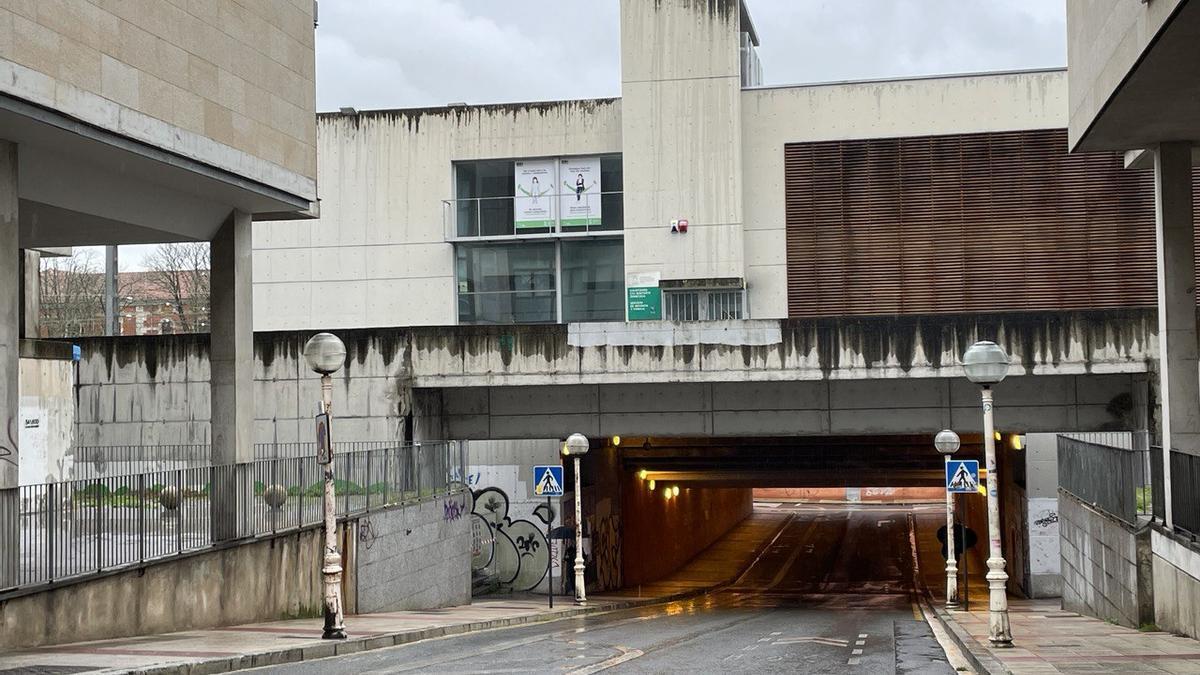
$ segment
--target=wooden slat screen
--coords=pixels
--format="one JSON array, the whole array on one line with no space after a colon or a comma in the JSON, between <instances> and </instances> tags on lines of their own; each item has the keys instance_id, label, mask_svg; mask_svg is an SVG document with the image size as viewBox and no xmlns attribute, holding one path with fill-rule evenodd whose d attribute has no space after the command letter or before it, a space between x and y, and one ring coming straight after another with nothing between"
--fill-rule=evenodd
<instances>
[{"instance_id":1,"label":"wooden slat screen","mask_svg":"<svg viewBox=\"0 0 1200 675\"><path fill-rule=\"evenodd\" d=\"M1154 307L1156 298L1154 188L1151 170L1125 171L1122 157L1112 153L1068 154L1065 129L963 135L787 144L785 152L789 316L798 317Z\"/></svg>"}]
</instances>

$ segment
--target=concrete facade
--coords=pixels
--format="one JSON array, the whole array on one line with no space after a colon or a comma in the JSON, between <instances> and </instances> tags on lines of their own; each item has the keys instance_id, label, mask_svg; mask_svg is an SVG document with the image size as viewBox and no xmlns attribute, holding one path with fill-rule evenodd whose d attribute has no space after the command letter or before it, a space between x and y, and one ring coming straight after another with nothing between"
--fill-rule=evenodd
<instances>
[{"instance_id":1,"label":"concrete facade","mask_svg":"<svg viewBox=\"0 0 1200 675\"><path fill-rule=\"evenodd\" d=\"M21 450L19 478L22 485L67 480L73 475L73 457L67 450L73 446L75 429L74 362L69 360L21 358L20 363L20 382L21 394L18 439Z\"/></svg>"},{"instance_id":2,"label":"concrete facade","mask_svg":"<svg viewBox=\"0 0 1200 675\"><path fill-rule=\"evenodd\" d=\"M1158 566L1151 563L1151 532L1148 526L1136 528L1091 508L1066 491L1059 492L1062 569L1062 608L1136 628L1154 623L1156 598L1161 589L1154 585L1154 574Z\"/></svg>"},{"instance_id":3,"label":"concrete facade","mask_svg":"<svg viewBox=\"0 0 1200 675\"><path fill-rule=\"evenodd\" d=\"M1163 630L1176 632L1200 639L1200 552L1194 542L1186 542L1168 532L1156 529L1151 532L1152 561L1154 584L1154 613L1157 625Z\"/></svg>"},{"instance_id":4,"label":"concrete facade","mask_svg":"<svg viewBox=\"0 0 1200 675\"><path fill-rule=\"evenodd\" d=\"M314 2L301 0L249 4L228 0L189 5L151 0L115 3L91 0L0 1L0 92L58 111L79 120L315 200L316 134L312 115L315 107Z\"/></svg>"},{"instance_id":5,"label":"concrete facade","mask_svg":"<svg viewBox=\"0 0 1200 675\"><path fill-rule=\"evenodd\" d=\"M1123 423L1107 409L1114 397L1133 391L1155 356L1154 322L1146 313L1081 314L1044 321L1033 317L975 324L954 319L763 322L756 329L721 324L663 325L589 334L561 326L423 328L342 332L349 353L344 369L333 378L338 437L351 440L438 439L442 438L509 439L554 438L583 429L600 434L658 434L918 433L951 425L974 432L977 393L962 377L957 355L978 335L999 336L1017 361L998 401L1010 430L1051 431L1110 428ZM206 336L181 335L122 339L94 338L80 342L78 444L85 445L211 443L210 354ZM320 396L318 380L299 355L308 332L257 334L254 347L255 443L308 440L313 406Z\"/></svg>"},{"instance_id":6,"label":"concrete facade","mask_svg":"<svg viewBox=\"0 0 1200 675\"><path fill-rule=\"evenodd\" d=\"M1027 434L1025 439L1024 452L1027 503L1025 520L1018 525L1024 528L1028 542L1026 595L1033 598L1060 597L1063 591L1060 534L1061 520L1058 501L1057 433Z\"/></svg>"},{"instance_id":7,"label":"concrete facade","mask_svg":"<svg viewBox=\"0 0 1200 675\"><path fill-rule=\"evenodd\" d=\"M738 13L680 0L662 3L625 2L622 9L623 91L620 99L331 113L318 116L322 220L264 223L255 229L255 301L260 308L254 321L257 330L334 329L457 324L454 218L454 163L484 159L526 159L621 154L624 174L624 266L626 274L646 272L669 281L744 278L747 289L746 319L779 319L787 316L784 143L1061 128L1067 124L1066 75L1060 70L742 89L738 74ZM671 234L670 221L681 217L693 223L687 235ZM669 50L670 58L660 58L667 41L692 47Z\"/></svg>"},{"instance_id":8,"label":"concrete facade","mask_svg":"<svg viewBox=\"0 0 1200 675\"><path fill-rule=\"evenodd\" d=\"M471 528L469 520L446 506L446 502L461 499L461 495L452 495L402 508L389 509L361 516L355 523L355 555L356 612L365 613L434 608L469 604L471 596Z\"/></svg>"}]
</instances>

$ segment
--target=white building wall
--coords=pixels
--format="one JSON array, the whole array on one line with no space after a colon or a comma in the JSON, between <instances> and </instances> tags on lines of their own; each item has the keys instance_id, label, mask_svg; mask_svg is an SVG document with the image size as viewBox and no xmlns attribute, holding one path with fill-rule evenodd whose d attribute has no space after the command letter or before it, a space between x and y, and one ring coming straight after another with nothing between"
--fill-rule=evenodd
<instances>
[{"instance_id":1,"label":"white building wall","mask_svg":"<svg viewBox=\"0 0 1200 675\"><path fill-rule=\"evenodd\" d=\"M321 187L321 220L262 222L255 227L255 330L322 329L455 324L457 320L453 246L448 242L443 200L454 198L453 162L493 158L511 159L613 153L621 151L621 116L619 100L596 100L321 115L318 121L319 179Z\"/></svg>"},{"instance_id":2,"label":"white building wall","mask_svg":"<svg viewBox=\"0 0 1200 675\"><path fill-rule=\"evenodd\" d=\"M622 0L621 9L625 206L626 273L659 272L664 280L743 276L740 40L738 2L727 0L718 2ZM672 234L670 224L673 219L689 219L688 234Z\"/></svg>"},{"instance_id":3,"label":"white building wall","mask_svg":"<svg viewBox=\"0 0 1200 675\"><path fill-rule=\"evenodd\" d=\"M787 317L786 222L784 148L785 143L1061 128L1067 126L1067 83L1065 70L995 74L747 89L742 91L741 116L745 199L745 256L751 318L778 318Z\"/></svg>"}]
</instances>

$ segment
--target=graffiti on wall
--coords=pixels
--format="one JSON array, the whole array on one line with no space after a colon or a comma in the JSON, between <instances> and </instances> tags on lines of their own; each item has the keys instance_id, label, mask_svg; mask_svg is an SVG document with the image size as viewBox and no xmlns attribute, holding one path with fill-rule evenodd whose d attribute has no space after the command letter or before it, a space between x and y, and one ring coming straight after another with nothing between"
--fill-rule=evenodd
<instances>
[{"instance_id":1,"label":"graffiti on wall","mask_svg":"<svg viewBox=\"0 0 1200 675\"><path fill-rule=\"evenodd\" d=\"M619 515L612 515L598 519L597 525L593 528L594 536L594 542L592 548L595 559L595 576L596 590L615 590L621 588L621 554L620 523Z\"/></svg>"},{"instance_id":2,"label":"graffiti on wall","mask_svg":"<svg viewBox=\"0 0 1200 675\"><path fill-rule=\"evenodd\" d=\"M14 423L11 418L6 425L7 433L7 444L0 438L0 461L15 465L17 464L16 460L13 456L17 454L18 446L14 429Z\"/></svg>"},{"instance_id":3,"label":"graffiti on wall","mask_svg":"<svg viewBox=\"0 0 1200 675\"><path fill-rule=\"evenodd\" d=\"M543 508L535 510L534 514L541 524L525 519L512 520L509 515L510 502L506 493L498 487L489 487L472 493L471 513L473 548L472 568L475 573L495 576L502 586L515 591L528 591L538 586L546 575L550 559L550 549L545 536L546 525L552 521L554 514Z\"/></svg>"},{"instance_id":4,"label":"graffiti on wall","mask_svg":"<svg viewBox=\"0 0 1200 675\"><path fill-rule=\"evenodd\" d=\"M468 499L464 494L463 496L446 498L443 502L443 519L447 522L454 522L466 515Z\"/></svg>"}]
</instances>

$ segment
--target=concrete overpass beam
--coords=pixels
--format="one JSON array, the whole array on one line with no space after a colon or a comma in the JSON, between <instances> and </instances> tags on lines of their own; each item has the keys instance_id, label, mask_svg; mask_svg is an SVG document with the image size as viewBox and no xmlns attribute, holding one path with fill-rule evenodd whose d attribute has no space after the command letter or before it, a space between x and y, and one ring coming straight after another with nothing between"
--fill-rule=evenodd
<instances>
[{"instance_id":1,"label":"concrete overpass beam","mask_svg":"<svg viewBox=\"0 0 1200 675\"><path fill-rule=\"evenodd\" d=\"M236 465L231 468L215 469L212 484L212 535L215 542L249 535L253 490L250 462L254 459L253 440L255 410L254 385L251 214L235 210L230 215L211 243L211 405L212 461L214 465Z\"/></svg>"},{"instance_id":2,"label":"concrete overpass beam","mask_svg":"<svg viewBox=\"0 0 1200 675\"><path fill-rule=\"evenodd\" d=\"M1159 147L1154 161L1155 171L1158 303L1162 416L1162 440L1164 447L1200 456L1200 373L1198 359L1191 148L1189 143L1166 143ZM1166 520L1172 523L1170 452L1163 452L1165 483L1166 488Z\"/></svg>"},{"instance_id":3,"label":"concrete overpass beam","mask_svg":"<svg viewBox=\"0 0 1200 675\"><path fill-rule=\"evenodd\" d=\"M18 533L18 449L17 444L19 405L18 386L21 288L18 238L17 145L0 139L0 588L15 585L19 558Z\"/></svg>"}]
</instances>

